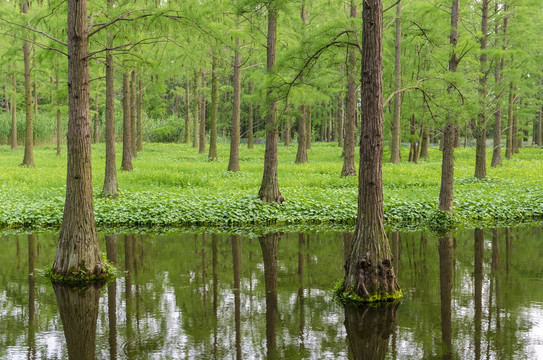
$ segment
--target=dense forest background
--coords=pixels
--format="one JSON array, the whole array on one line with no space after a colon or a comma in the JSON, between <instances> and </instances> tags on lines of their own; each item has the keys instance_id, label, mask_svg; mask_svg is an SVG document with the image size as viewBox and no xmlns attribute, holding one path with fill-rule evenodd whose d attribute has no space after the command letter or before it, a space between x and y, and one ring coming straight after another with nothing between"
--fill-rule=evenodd
<instances>
[{"instance_id":1,"label":"dense forest background","mask_svg":"<svg viewBox=\"0 0 543 360\"><path fill-rule=\"evenodd\" d=\"M123 100L129 95L124 112L132 110L133 132L138 140L156 142L187 142L207 152L203 146L217 141L228 142L239 130L241 143L251 143L265 137L266 94L269 88L278 102L278 121L281 140L287 146L304 134L306 148L314 141L336 141L342 147L347 124L348 80L353 75L357 81L355 124L359 123L359 60L352 62L349 54L359 57L361 22L356 3L317 0L277 1L277 60L274 72L266 72L267 5L257 1L202 1L203 3L146 1L117 2L93 1L89 4L90 22L90 68L91 110L93 118L93 142L105 142L106 94L106 57L113 56L115 137L119 142L123 135ZM473 0L460 2L458 40L454 49L450 43L451 1L402 1L384 1L384 55L385 143L392 147L397 141L413 143L409 161L425 156L428 143L438 143L444 124L452 119L456 125L456 145L475 145L474 137L480 127L486 128L489 147L501 140L514 152L523 145L541 144L543 61L543 12L538 1L507 1ZM67 108L66 1L38 1L22 4L16 1L2 1L0 13L0 25L3 33L0 59L3 71L2 114L0 118L0 144L24 145L28 111L32 111L33 139L36 144L54 143L58 132L60 143L65 142ZM447 71L452 50L459 60L457 72ZM25 73L24 48L25 39L28 45L29 67ZM237 87L239 91L239 129L235 120ZM227 156L209 151L209 157ZM129 83L123 92L123 76ZM303 117L304 129L299 128Z\"/></svg>"}]
</instances>

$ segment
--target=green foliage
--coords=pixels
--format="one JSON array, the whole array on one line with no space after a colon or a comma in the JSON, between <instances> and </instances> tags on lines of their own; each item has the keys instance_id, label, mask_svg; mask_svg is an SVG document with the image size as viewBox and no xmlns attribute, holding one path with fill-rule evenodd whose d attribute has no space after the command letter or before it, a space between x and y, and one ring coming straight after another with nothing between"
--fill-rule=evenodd
<instances>
[{"instance_id":1,"label":"green foliage","mask_svg":"<svg viewBox=\"0 0 543 360\"><path fill-rule=\"evenodd\" d=\"M363 298L356 294L352 289L347 289L345 292L344 285L344 280L340 280L334 284L334 290L335 299L344 305L352 305L356 306L365 305L379 306L380 304L393 302L398 301L402 298L403 294L402 289L398 290L393 294L380 294L374 295L369 298Z\"/></svg>"},{"instance_id":2,"label":"green foliage","mask_svg":"<svg viewBox=\"0 0 543 360\"><path fill-rule=\"evenodd\" d=\"M443 236L445 234L452 232L457 226L457 219L455 219L453 215L446 211L439 210L435 210L428 219L428 226L431 231L439 236Z\"/></svg>"},{"instance_id":3,"label":"green foliage","mask_svg":"<svg viewBox=\"0 0 543 360\"><path fill-rule=\"evenodd\" d=\"M107 283L114 280L118 277L122 276L123 272L113 264L106 259L105 260L105 255L102 255L103 266L102 271L99 275L93 274L89 274L83 269L79 271L70 273L71 274L65 276L52 271L52 264L40 269L39 274L44 277L49 279L52 283L63 284L78 288L84 288L92 283Z\"/></svg>"}]
</instances>

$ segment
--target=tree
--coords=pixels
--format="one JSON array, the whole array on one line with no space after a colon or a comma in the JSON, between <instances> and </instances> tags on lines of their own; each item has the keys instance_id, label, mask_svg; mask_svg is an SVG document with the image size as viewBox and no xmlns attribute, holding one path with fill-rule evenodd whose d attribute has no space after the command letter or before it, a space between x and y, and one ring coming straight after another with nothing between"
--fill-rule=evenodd
<instances>
[{"instance_id":1,"label":"tree","mask_svg":"<svg viewBox=\"0 0 543 360\"><path fill-rule=\"evenodd\" d=\"M240 170L239 165L239 153L240 131L241 92L241 71L240 48L240 39L238 35L235 40L234 48L234 59L233 68L234 72L233 81L233 110L231 128L230 154L229 158L228 171L237 172ZM239 14L237 17L236 27L239 28Z\"/></svg>"},{"instance_id":2,"label":"tree","mask_svg":"<svg viewBox=\"0 0 543 360\"><path fill-rule=\"evenodd\" d=\"M396 23L395 56L395 75L394 90L396 93L394 97L394 115L392 128L391 151L391 157L390 162L395 164L400 162L401 158L400 150L401 140L401 126L400 122L401 118L401 94L399 91L401 87L401 7L402 5L401 0L397 2Z\"/></svg>"},{"instance_id":3,"label":"tree","mask_svg":"<svg viewBox=\"0 0 543 360\"><path fill-rule=\"evenodd\" d=\"M295 163L305 163L308 161L307 154L307 148L306 119L307 111L306 104L302 104L300 107L301 116L299 117L298 126L298 145ZM305 30L307 18L305 0L302 0L301 14L302 24L302 41L305 37ZM302 84L305 80L303 74L302 76Z\"/></svg>"},{"instance_id":4,"label":"tree","mask_svg":"<svg viewBox=\"0 0 543 360\"><path fill-rule=\"evenodd\" d=\"M361 87L361 111L360 160L359 169L357 222L348 260L345 265L345 277L341 291L353 293L366 302L387 301L397 298L401 295L392 264L392 255L384 227L382 175L383 135L382 54L382 0L368 0L363 3L363 19L361 63L362 82Z\"/></svg>"},{"instance_id":5,"label":"tree","mask_svg":"<svg viewBox=\"0 0 543 360\"><path fill-rule=\"evenodd\" d=\"M26 122L25 131L25 148L23 161L21 165L28 167L34 167L33 148L33 112L32 105L33 97L32 99L31 76L30 49L30 45L27 37L24 42L23 48L24 66L25 101ZM28 15L29 9L29 0L23 2L22 7L22 12Z\"/></svg>"},{"instance_id":6,"label":"tree","mask_svg":"<svg viewBox=\"0 0 543 360\"><path fill-rule=\"evenodd\" d=\"M66 195L63 218L55 257L52 267L52 274L67 278L74 277L86 280L93 276L99 279L104 275L105 266L101 259L94 216L91 162L91 143L89 89L89 54L88 50L89 30L87 15L87 0L68 0L68 79L69 101L69 116L67 140L67 172Z\"/></svg>"},{"instance_id":7,"label":"tree","mask_svg":"<svg viewBox=\"0 0 543 360\"><path fill-rule=\"evenodd\" d=\"M129 77L129 73L125 71L123 74L123 145L122 162L121 166L123 171L132 171L132 142L131 135L132 133L131 128L130 105L130 94Z\"/></svg>"},{"instance_id":8,"label":"tree","mask_svg":"<svg viewBox=\"0 0 543 360\"><path fill-rule=\"evenodd\" d=\"M277 102L272 91L272 85L269 83L266 93L266 139L263 177L258 196L264 202L270 202L283 203L284 197L279 193L277 168L278 168L277 154L278 150L278 131L276 115L277 109ZM267 73L270 78L275 69L276 55L276 43L278 10L275 1L272 1L267 4L268 18L267 45Z\"/></svg>"}]
</instances>

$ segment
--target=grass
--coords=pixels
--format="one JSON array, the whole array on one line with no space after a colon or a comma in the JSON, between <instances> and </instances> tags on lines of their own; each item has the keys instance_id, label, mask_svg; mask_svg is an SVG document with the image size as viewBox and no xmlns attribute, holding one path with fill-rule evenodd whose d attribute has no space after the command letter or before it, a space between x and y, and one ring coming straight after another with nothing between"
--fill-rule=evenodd
<instances>
[{"instance_id":1,"label":"grass","mask_svg":"<svg viewBox=\"0 0 543 360\"><path fill-rule=\"evenodd\" d=\"M114 200L101 196L105 162L105 144L93 144L93 184L95 191L95 215L99 228L143 226L156 228L200 226L244 227L248 225L262 226L273 225L354 225L357 208L357 178L339 178L342 164L341 149L332 143L312 143L308 164L295 164L296 144L288 148L279 145L279 187L286 200L281 206L261 203L257 196L262 176L264 145L256 145L252 151L242 145L240 151L240 173L227 173L229 144L219 144L219 161L208 161L207 154L200 154L189 145L147 143L137 159L133 160L134 172L118 172L120 196ZM484 181L473 178L475 156L473 148L460 148L455 151L455 222L462 228L481 226L509 225L543 219L543 193L541 148L527 148L499 168L488 167L488 177ZM61 157L57 157L55 146L41 146L34 150L35 168L18 167L23 157L23 148L14 151L3 145L0 149L0 228L55 227L61 224L65 190L66 162L65 147ZM440 183L441 152L432 147L429 159L412 164L405 161L397 165L386 163L389 156L385 151L383 168L385 217L388 228L426 228L437 208ZM117 164L120 169L122 144L117 144ZM403 148L403 159L407 158L408 148ZM490 162L490 149L487 153Z\"/></svg>"}]
</instances>

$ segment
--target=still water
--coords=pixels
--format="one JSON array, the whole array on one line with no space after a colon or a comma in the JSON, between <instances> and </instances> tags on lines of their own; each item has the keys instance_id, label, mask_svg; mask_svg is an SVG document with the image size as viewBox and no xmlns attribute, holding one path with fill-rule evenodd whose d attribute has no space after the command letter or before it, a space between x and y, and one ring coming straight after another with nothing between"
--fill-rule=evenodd
<instances>
[{"instance_id":1,"label":"still water","mask_svg":"<svg viewBox=\"0 0 543 360\"><path fill-rule=\"evenodd\" d=\"M402 303L382 308L345 309L333 300L332 285L342 277L344 258L351 240L348 233L273 234L253 239L233 236L179 234L167 236L117 235L100 237L101 250L125 272L124 276L101 288L91 287L82 292L52 285L35 272L53 260L56 244L56 234L0 236L0 359L276 359L543 359L543 229L469 230L440 239L421 233L391 233L389 237L404 296Z\"/></svg>"}]
</instances>

